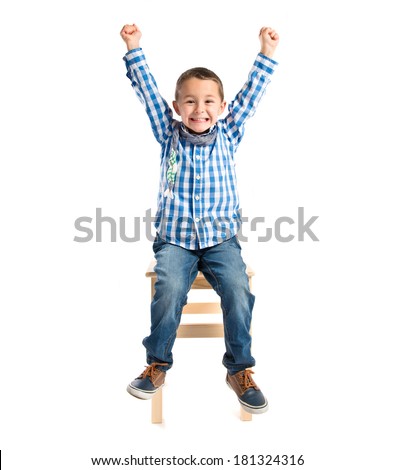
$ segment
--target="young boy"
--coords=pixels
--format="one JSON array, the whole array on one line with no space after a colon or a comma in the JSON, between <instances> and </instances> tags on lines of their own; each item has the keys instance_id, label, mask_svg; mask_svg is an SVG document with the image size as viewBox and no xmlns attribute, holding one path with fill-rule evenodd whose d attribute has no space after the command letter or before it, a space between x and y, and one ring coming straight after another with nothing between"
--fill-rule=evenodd
<instances>
[{"instance_id":1,"label":"young boy","mask_svg":"<svg viewBox=\"0 0 394 470\"><path fill-rule=\"evenodd\" d=\"M140 45L141 30L134 24L124 26L120 32L128 51L124 58L128 76L149 117L154 136L161 146L161 174L155 227L158 232L152 248L155 254L157 279L154 297L151 304L151 334L142 340L147 352L147 366L144 372L128 385L127 391L136 398L149 399L163 386L166 372L173 364L172 350L183 307L187 301L187 295L198 272L200 270L221 298L225 337L225 351L223 363L227 370L226 382L235 392L241 405L247 412L257 414L267 410L268 402L251 376L255 361L251 354L250 326L255 297L250 291L240 246L236 235L241 222L234 164L234 155L243 136L245 121L253 115L277 63L272 58L279 40L278 34L272 28L262 27L259 36L261 49L244 86L229 106L227 117L219 119L226 106L222 83L219 77L210 70L199 67L184 72L177 81L173 106L181 121L175 120L171 109L159 92Z\"/></svg>"}]
</instances>

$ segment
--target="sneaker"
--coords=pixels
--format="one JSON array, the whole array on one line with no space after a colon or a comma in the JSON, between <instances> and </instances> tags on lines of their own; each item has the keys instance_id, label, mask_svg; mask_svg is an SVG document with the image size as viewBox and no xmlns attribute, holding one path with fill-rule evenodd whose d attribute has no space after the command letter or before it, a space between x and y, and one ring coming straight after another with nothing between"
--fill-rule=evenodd
<instances>
[{"instance_id":1,"label":"sneaker","mask_svg":"<svg viewBox=\"0 0 394 470\"><path fill-rule=\"evenodd\" d=\"M169 365L166 363L153 363L146 367L144 372L127 386L127 392L137 398L142 399L151 399L152 397L164 384L166 372L161 370L156 367Z\"/></svg>"},{"instance_id":2,"label":"sneaker","mask_svg":"<svg viewBox=\"0 0 394 470\"><path fill-rule=\"evenodd\" d=\"M251 376L254 372L248 369L246 369L231 375L227 372L226 381L227 385L235 392L242 407L247 412L253 414L261 414L268 410L268 403L258 386L256 384Z\"/></svg>"}]
</instances>

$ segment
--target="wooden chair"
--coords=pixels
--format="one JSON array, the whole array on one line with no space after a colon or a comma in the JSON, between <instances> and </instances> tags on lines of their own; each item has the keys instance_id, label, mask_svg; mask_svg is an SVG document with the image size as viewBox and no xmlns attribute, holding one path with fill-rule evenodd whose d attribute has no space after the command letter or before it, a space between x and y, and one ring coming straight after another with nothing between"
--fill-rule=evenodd
<instances>
[{"instance_id":1,"label":"wooden chair","mask_svg":"<svg viewBox=\"0 0 394 470\"><path fill-rule=\"evenodd\" d=\"M224 333L223 322L217 323L202 322L188 323L183 323L182 320L177 331L177 338L224 338ZM219 296L217 296L218 301L214 302L188 302L183 309L182 314L195 314L199 315L210 314L222 314ZM154 424L162 423L162 388L152 397L151 420ZM190 289L213 289L201 272L199 272ZM155 284L157 276L154 270L156 261L152 260L146 272L146 277L150 278L151 282L151 301L155 292ZM240 407L240 418L243 422L252 420L252 415ZM252 289L252 278L255 273L248 265L246 271L248 277L250 289Z\"/></svg>"}]
</instances>

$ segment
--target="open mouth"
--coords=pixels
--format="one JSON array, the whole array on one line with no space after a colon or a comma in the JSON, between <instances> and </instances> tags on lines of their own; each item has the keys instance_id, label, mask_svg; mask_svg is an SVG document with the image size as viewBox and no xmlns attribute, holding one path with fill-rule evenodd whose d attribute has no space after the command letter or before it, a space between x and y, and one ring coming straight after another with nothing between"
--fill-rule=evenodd
<instances>
[{"instance_id":1,"label":"open mouth","mask_svg":"<svg viewBox=\"0 0 394 470\"><path fill-rule=\"evenodd\" d=\"M209 121L209 118L191 118L191 121L195 123L205 123Z\"/></svg>"}]
</instances>

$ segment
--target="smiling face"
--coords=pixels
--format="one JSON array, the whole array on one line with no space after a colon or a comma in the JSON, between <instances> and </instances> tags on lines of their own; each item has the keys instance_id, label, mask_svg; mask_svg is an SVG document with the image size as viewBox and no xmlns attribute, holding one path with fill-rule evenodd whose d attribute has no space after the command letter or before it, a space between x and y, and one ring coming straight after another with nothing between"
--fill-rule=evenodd
<instances>
[{"instance_id":1,"label":"smiling face","mask_svg":"<svg viewBox=\"0 0 394 470\"><path fill-rule=\"evenodd\" d=\"M182 121L190 132L200 134L208 131L210 127L214 126L217 121L220 114L224 111L226 104L223 100L220 92L218 83L210 79L201 79L193 77L184 81L177 92L177 99L172 103L177 114L181 116Z\"/></svg>"}]
</instances>

